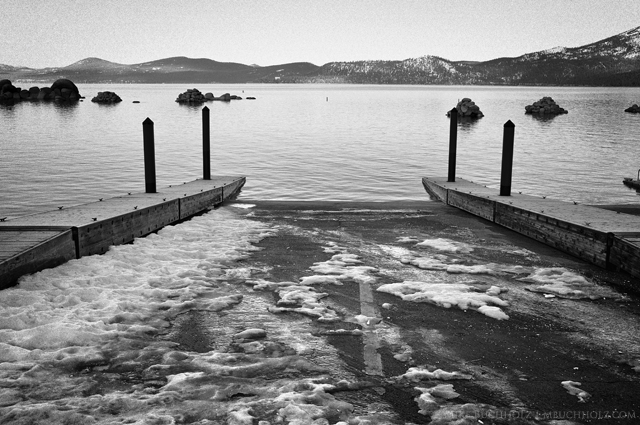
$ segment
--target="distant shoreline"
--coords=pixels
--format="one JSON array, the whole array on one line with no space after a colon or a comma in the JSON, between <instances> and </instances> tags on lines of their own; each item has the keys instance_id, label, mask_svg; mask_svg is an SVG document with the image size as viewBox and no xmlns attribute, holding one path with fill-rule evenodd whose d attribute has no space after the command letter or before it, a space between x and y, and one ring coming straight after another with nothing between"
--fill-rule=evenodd
<instances>
[{"instance_id":1,"label":"distant shoreline","mask_svg":"<svg viewBox=\"0 0 640 425\"><path fill-rule=\"evenodd\" d=\"M482 84L422 84L400 83L366 83L342 82L282 82L278 83L274 82L200 82L196 81L176 82L128 82L106 81L93 81L89 82L73 80L75 84L88 84L95 85L99 84L110 85L192 85L196 84L201 85L263 85L267 86L284 85L290 86L301 85L338 85L371 86L413 86L428 87L432 86L447 87L463 86L468 87L564 87L607 88L640 87L640 82L636 85L582 85L560 84L492 84L488 83ZM43 79L10 79L16 84L49 84L55 80ZM67 78L63 76L59 78Z\"/></svg>"}]
</instances>

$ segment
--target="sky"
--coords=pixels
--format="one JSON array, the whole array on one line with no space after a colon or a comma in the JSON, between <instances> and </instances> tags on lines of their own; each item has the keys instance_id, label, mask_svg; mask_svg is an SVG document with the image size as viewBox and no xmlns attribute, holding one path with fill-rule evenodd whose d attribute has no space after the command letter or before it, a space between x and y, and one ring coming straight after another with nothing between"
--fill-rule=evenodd
<instances>
[{"instance_id":1,"label":"sky","mask_svg":"<svg viewBox=\"0 0 640 425\"><path fill-rule=\"evenodd\" d=\"M90 56L124 64L134 64L175 56L183 56L266 66L294 62L309 62L320 65L333 61L376 60L399 60L433 54L450 60L484 61L501 57L513 57L558 46L579 47L640 26L640 0L301 0L0 0L3 19L0 28L0 64L37 68L66 66Z\"/></svg>"}]
</instances>

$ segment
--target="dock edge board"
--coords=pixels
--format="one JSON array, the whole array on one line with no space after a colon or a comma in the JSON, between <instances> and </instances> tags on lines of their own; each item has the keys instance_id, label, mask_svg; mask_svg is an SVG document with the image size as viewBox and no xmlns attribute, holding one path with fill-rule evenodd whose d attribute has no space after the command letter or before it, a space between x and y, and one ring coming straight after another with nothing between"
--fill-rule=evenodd
<instances>
[{"instance_id":1,"label":"dock edge board","mask_svg":"<svg viewBox=\"0 0 640 425\"><path fill-rule=\"evenodd\" d=\"M14 285L21 276L27 274L31 274L44 269L55 267L76 258L76 249L72 229L62 230L58 235L46 239L27 250L19 253L9 258L4 261L0 262L0 289L5 289Z\"/></svg>"}]
</instances>

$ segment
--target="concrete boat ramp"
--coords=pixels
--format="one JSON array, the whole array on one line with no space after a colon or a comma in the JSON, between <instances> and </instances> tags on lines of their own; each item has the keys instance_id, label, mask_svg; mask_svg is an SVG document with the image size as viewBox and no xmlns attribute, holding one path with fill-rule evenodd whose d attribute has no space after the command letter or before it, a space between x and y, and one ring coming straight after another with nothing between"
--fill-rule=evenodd
<instances>
[{"instance_id":1,"label":"concrete boat ramp","mask_svg":"<svg viewBox=\"0 0 640 425\"><path fill-rule=\"evenodd\" d=\"M606 269L623 271L635 277L640 277L640 216L624 213L625 208L614 208L610 206L597 207L519 194L500 196L498 190L458 178L452 183L441 177L424 177L421 182L431 197L529 237Z\"/></svg>"},{"instance_id":2,"label":"concrete boat ramp","mask_svg":"<svg viewBox=\"0 0 640 425\"><path fill-rule=\"evenodd\" d=\"M155 193L133 193L90 203L60 208L56 210L21 217L0 222L0 290L15 285L20 276L56 266L72 259L106 252L110 246L132 242L135 238L147 235L167 225L175 224L222 202L238 193L245 182L245 178L220 176L205 180L198 180L161 189Z\"/></svg>"}]
</instances>

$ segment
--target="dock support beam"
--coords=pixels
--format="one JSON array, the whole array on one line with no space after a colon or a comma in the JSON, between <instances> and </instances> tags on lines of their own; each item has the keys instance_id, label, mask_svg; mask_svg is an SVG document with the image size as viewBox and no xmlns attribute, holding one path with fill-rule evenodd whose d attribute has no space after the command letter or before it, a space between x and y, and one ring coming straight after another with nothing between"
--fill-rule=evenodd
<instances>
[{"instance_id":1,"label":"dock support beam","mask_svg":"<svg viewBox=\"0 0 640 425\"><path fill-rule=\"evenodd\" d=\"M509 119L504 125L504 127L502 161L500 188L499 196L510 196L511 194L512 172L513 164L514 140L515 124Z\"/></svg>"},{"instance_id":2,"label":"dock support beam","mask_svg":"<svg viewBox=\"0 0 640 425\"><path fill-rule=\"evenodd\" d=\"M143 123L143 141L144 157L145 179L145 189L146 193L156 193L156 182L155 159L154 136L154 123L148 116Z\"/></svg>"},{"instance_id":3,"label":"dock support beam","mask_svg":"<svg viewBox=\"0 0 640 425\"><path fill-rule=\"evenodd\" d=\"M205 106L202 111L203 129L203 180L211 180L210 148L210 112L209 107Z\"/></svg>"},{"instance_id":4,"label":"dock support beam","mask_svg":"<svg viewBox=\"0 0 640 425\"><path fill-rule=\"evenodd\" d=\"M458 113L455 107L450 112L450 134L449 149L448 172L448 182L455 182L456 167L457 145L457 129Z\"/></svg>"}]
</instances>

